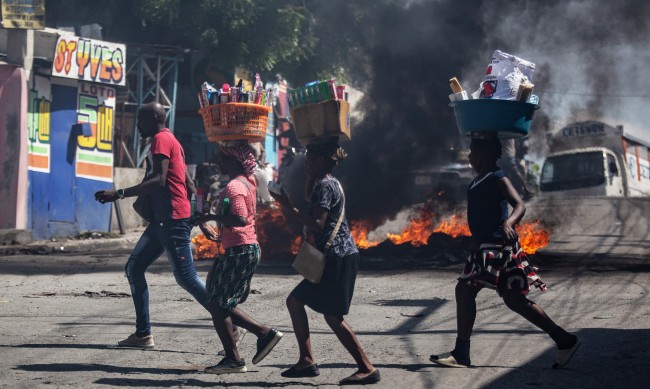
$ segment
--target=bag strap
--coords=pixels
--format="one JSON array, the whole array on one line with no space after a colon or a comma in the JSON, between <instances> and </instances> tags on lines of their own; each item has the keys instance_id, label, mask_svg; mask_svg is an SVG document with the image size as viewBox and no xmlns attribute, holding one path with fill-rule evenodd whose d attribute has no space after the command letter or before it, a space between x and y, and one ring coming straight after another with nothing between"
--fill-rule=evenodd
<instances>
[{"instance_id":1,"label":"bag strap","mask_svg":"<svg viewBox=\"0 0 650 389\"><path fill-rule=\"evenodd\" d=\"M343 220L345 212L345 197L343 189L337 179L337 183L341 192L342 198L342 209L336 225L332 232L331 236L330 237L325 246L326 250L330 248L333 243L335 237L339 230Z\"/></svg>"}]
</instances>

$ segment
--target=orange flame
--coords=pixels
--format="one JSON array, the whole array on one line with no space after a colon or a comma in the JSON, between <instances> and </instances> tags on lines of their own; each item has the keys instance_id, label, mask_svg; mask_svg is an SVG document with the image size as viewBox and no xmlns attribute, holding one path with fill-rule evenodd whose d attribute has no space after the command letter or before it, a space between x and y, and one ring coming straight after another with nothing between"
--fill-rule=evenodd
<instances>
[{"instance_id":1,"label":"orange flame","mask_svg":"<svg viewBox=\"0 0 650 389\"><path fill-rule=\"evenodd\" d=\"M550 240L550 233L544 229L540 221L535 219L533 222L521 224L516 227L516 231L519 236L522 249L528 254L532 254L536 252L540 249L548 245Z\"/></svg>"},{"instance_id":2,"label":"orange flame","mask_svg":"<svg viewBox=\"0 0 650 389\"><path fill-rule=\"evenodd\" d=\"M431 214L424 209L416 218L412 219L409 225L399 234L386 233L386 236L391 242L398 245L404 243L409 242L415 247L426 245L429 237L434 229Z\"/></svg>"},{"instance_id":3,"label":"orange flame","mask_svg":"<svg viewBox=\"0 0 650 389\"><path fill-rule=\"evenodd\" d=\"M361 249L367 249L378 245L382 242L368 240L368 235L370 231L370 223L363 221L351 221L350 224L350 228L351 234L357 246Z\"/></svg>"},{"instance_id":4,"label":"orange flame","mask_svg":"<svg viewBox=\"0 0 650 389\"><path fill-rule=\"evenodd\" d=\"M433 232L436 233L443 233L455 238L462 236L469 236L471 235L468 224L462 216L458 215L452 215L448 220L440 222Z\"/></svg>"},{"instance_id":5,"label":"orange flame","mask_svg":"<svg viewBox=\"0 0 650 389\"><path fill-rule=\"evenodd\" d=\"M199 234L192 239L192 243L194 243L197 252L196 255L196 259L211 259L217 257L217 243L206 238L204 234ZM224 253L223 247L220 247L220 254Z\"/></svg>"},{"instance_id":6,"label":"orange flame","mask_svg":"<svg viewBox=\"0 0 650 389\"><path fill-rule=\"evenodd\" d=\"M465 217L459 214L454 214L434 225L432 212L426 209L421 209L418 215L399 233L387 233L386 238L395 244L401 244L409 242L416 247L426 245L431 234L436 233L443 233L455 238L463 236L471 236L470 230ZM520 224L516 228L523 250L528 254L532 254L549 243L550 239L550 233L544 229L540 221ZM354 221L350 223L352 235L359 248L365 249L379 245L379 241L368 241L367 237L369 233L369 224L363 221Z\"/></svg>"}]
</instances>

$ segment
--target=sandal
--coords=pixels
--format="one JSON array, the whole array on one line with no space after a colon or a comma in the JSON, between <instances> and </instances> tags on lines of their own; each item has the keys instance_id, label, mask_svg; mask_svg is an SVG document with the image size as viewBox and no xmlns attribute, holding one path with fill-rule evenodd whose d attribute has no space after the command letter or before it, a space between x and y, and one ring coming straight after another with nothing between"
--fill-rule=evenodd
<instances>
[{"instance_id":1,"label":"sandal","mask_svg":"<svg viewBox=\"0 0 650 389\"><path fill-rule=\"evenodd\" d=\"M576 337L576 341L574 345L570 348L566 349L559 349L556 361L552 366L553 369L563 368L570 360L580 346L582 342L579 338Z\"/></svg>"},{"instance_id":2,"label":"sandal","mask_svg":"<svg viewBox=\"0 0 650 389\"><path fill-rule=\"evenodd\" d=\"M431 355L429 359L432 362L439 365L447 367L462 368L466 368L471 365L471 361L458 361L453 355L449 354L444 354L442 355Z\"/></svg>"}]
</instances>

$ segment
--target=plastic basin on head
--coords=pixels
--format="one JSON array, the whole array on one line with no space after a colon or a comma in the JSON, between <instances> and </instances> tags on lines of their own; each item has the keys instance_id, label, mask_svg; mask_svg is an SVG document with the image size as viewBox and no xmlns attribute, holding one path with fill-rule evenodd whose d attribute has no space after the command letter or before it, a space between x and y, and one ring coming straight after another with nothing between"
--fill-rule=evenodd
<instances>
[{"instance_id":1,"label":"plastic basin on head","mask_svg":"<svg viewBox=\"0 0 650 389\"><path fill-rule=\"evenodd\" d=\"M476 99L474 100L465 100L452 102L450 105L454 110L459 131L464 135L470 136L474 133L496 133L497 137L505 139L526 137L529 133L530 128L535 110L540 109L539 105L529 103L520 101L491 99Z\"/></svg>"}]
</instances>

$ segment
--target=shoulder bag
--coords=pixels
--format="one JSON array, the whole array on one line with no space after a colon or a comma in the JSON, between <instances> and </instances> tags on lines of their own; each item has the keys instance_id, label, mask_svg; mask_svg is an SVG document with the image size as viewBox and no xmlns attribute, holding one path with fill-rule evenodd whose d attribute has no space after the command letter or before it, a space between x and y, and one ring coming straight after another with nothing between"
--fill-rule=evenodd
<instances>
[{"instance_id":1,"label":"shoulder bag","mask_svg":"<svg viewBox=\"0 0 650 389\"><path fill-rule=\"evenodd\" d=\"M297 255L292 264L293 268L308 281L315 284L319 284L322 278L325 266L325 254L309 243L305 240L304 240ZM345 196L339 182L339 188L341 189L342 199L342 210L336 225L331 234L325 246L325 250L328 250L331 246L339 230L343 220L345 212Z\"/></svg>"}]
</instances>

